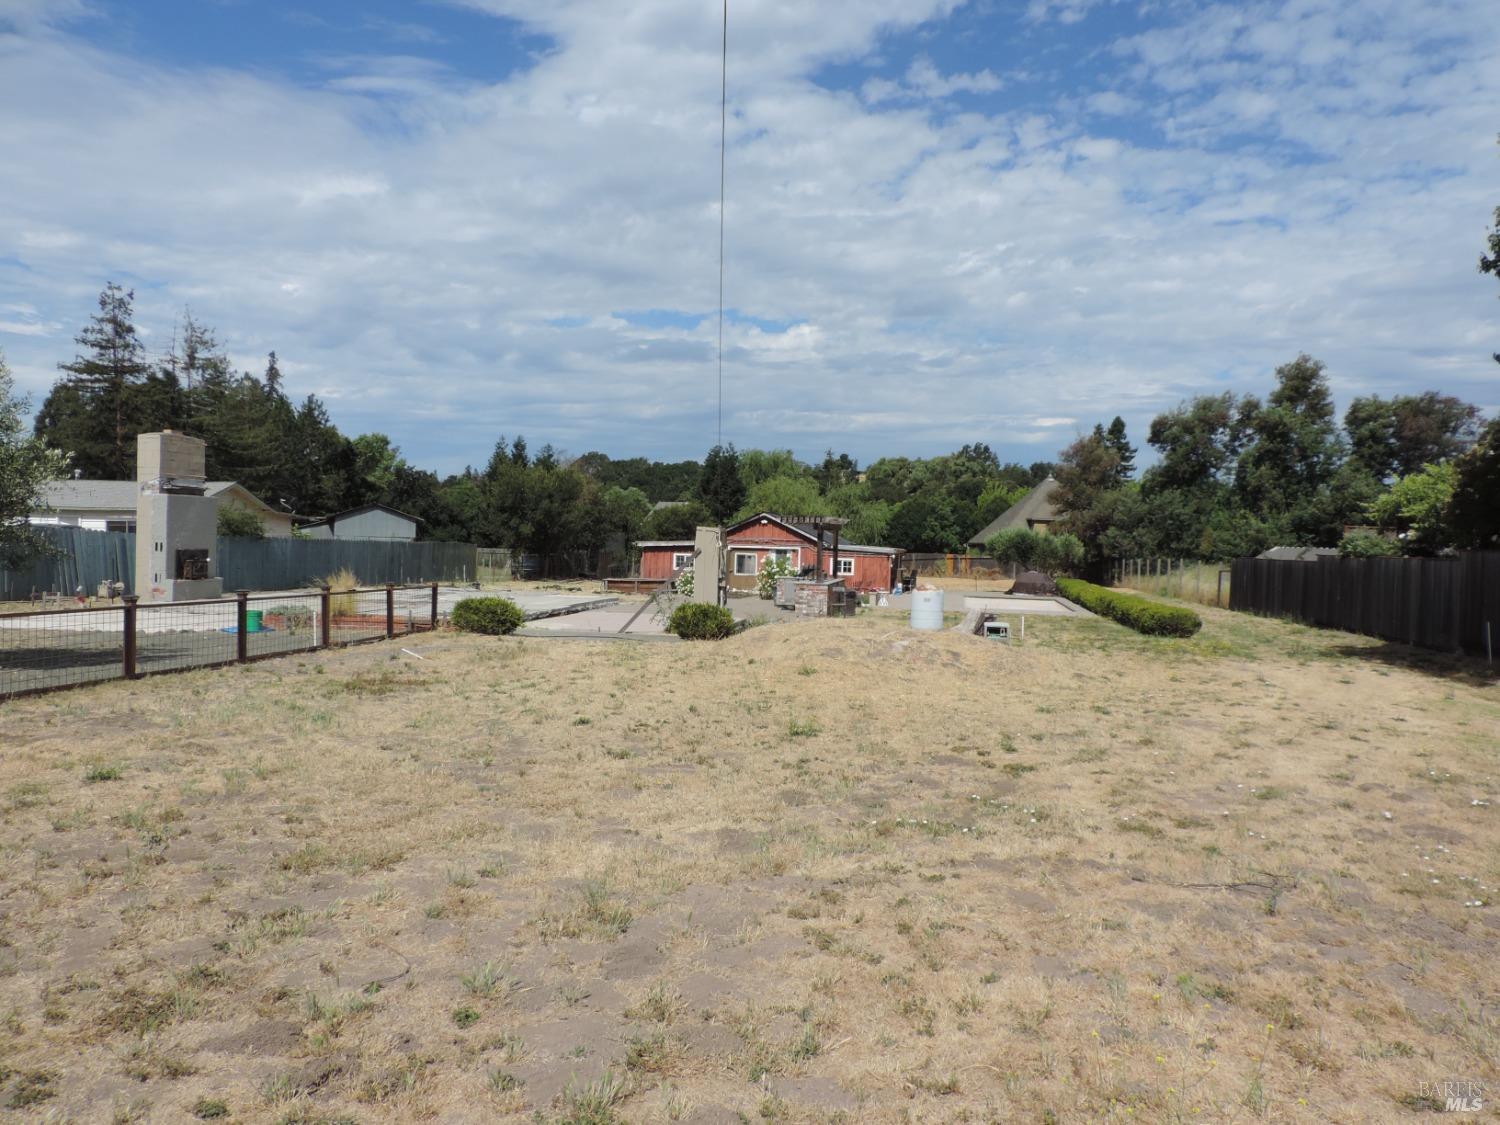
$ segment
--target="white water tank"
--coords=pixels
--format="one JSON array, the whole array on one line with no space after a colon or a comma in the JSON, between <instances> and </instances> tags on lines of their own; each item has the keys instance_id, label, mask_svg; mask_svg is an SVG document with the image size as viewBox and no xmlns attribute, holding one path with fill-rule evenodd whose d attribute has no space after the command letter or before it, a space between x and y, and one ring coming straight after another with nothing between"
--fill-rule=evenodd
<instances>
[{"instance_id":1,"label":"white water tank","mask_svg":"<svg viewBox=\"0 0 1500 1125\"><path fill-rule=\"evenodd\" d=\"M913 591L911 595L910 625L914 630L941 630L943 626L943 592L939 590L918 590Z\"/></svg>"}]
</instances>

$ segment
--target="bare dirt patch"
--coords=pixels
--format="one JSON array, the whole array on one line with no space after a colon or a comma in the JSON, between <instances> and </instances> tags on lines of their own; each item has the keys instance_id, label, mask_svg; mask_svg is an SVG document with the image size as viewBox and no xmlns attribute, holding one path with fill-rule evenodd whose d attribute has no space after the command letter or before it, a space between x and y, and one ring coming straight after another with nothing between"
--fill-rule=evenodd
<instances>
[{"instance_id":1,"label":"bare dirt patch","mask_svg":"<svg viewBox=\"0 0 1500 1125\"><path fill-rule=\"evenodd\" d=\"M720 644L659 646L434 635L412 644L424 661L381 645L18 701L1 709L0 1103L78 1120L187 1120L220 1106L237 1121L737 1120L1390 1120L1422 1107L1422 1084L1461 1077L1494 1085L1500 1018L1493 972L1500 852L1494 750L1500 743L1500 689L1473 668L1414 667L1359 639L1211 611L1192 642L1146 640L1101 620L1036 620L1017 646L908 631L899 615L759 628Z\"/></svg>"}]
</instances>

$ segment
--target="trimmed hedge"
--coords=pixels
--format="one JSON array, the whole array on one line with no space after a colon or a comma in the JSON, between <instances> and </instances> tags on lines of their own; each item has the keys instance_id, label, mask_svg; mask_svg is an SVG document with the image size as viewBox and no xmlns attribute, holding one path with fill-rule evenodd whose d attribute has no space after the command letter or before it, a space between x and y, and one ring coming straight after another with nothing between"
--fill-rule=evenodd
<instances>
[{"instance_id":1,"label":"trimmed hedge","mask_svg":"<svg viewBox=\"0 0 1500 1125\"><path fill-rule=\"evenodd\" d=\"M450 615L450 624L461 631L492 635L502 635L511 633L525 622L524 612L514 603L507 599L495 597L465 598L456 603Z\"/></svg>"},{"instance_id":2,"label":"trimmed hedge","mask_svg":"<svg viewBox=\"0 0 1500 1125\"><path fill-rule=\"evenodd\" d=\"M685 603L673 610L668 622L669 631L686 640L709 639L721 639L732 634L737 626L729 609L705 603Z\"/></svg>"},{"instance_id":3,"label":"trimmed hedge","mask_svg":"<svg viewBox=\"0 0 1500 1125\"><path fill-rule=\"evenodd\" d=\"M1078 579L1058 578L1057 584L1064 597L1087 609L1148 635L1190 637L1202 628L1202 619L1194 612L1185 608L1165 605L1145 598L1092 584Z\"/></svg>"}]
</instances>

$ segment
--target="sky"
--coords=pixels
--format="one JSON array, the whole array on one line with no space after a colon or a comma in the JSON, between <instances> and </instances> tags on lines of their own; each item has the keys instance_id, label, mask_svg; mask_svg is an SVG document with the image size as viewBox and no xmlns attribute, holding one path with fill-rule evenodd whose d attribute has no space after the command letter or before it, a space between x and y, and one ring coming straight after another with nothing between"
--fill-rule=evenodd
<instances>
[{"instance_id":1,"label":"sky","mask_svg":"<svg viewBox=\"0 0 1500 1125\"><path fill-rule=\"evenodd\" d=\"M1095 424L1122 415L1139 445L1153 415L1199 393L1266 393L1276 367L1304 352L1326 362L1337 400L1440 389L1500 414L1500 286L1475 268L1500 198L1500 26L1491 0L729 0L722 438L743 447L926 457L982 440L1007 460L1046 460ZM413 463L447 473L484 461L498 436L524 433L531 446L667 459L699 457L717 440L721 5L702 0L0 0L0 350L34 406L46 394L107 281L132 288L146 348L164 355L184 309L214 329L237 367L259 373L275 349L292 395L319 394L345 433L386 432Z\"/></svg>"}]
</instances>

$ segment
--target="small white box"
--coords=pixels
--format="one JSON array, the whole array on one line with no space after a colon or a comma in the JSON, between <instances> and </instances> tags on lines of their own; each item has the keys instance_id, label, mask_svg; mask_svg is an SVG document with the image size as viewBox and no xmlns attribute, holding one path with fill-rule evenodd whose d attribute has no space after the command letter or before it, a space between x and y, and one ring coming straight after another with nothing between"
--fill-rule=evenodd
<instances>
[{"instance_id":1,"label":"small white box","mask_svg":"<svg viewBox=\"0 0 1500 1125\"><path fill-rule=\"evenodd\" d=\"M984 623L984 636L988 639L1003 641L1009 643L1011 638L1009 621L989 621Z\"/></svg>"}]
</instances>

